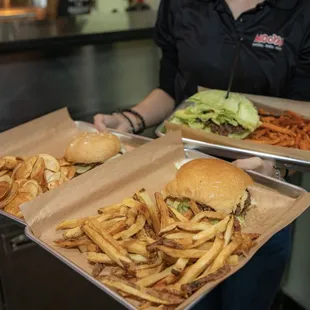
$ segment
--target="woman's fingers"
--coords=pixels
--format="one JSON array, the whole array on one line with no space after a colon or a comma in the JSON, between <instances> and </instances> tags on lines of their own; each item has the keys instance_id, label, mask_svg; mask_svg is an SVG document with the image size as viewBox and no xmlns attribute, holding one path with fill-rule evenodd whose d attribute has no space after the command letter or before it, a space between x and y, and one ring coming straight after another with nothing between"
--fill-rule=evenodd
<instances>
[{"instance_id":1,"label":"woman's fingers","mask_svg":"<svg viewBox=\"0 0 310 310\"><path fill-rule=\"evenodd\" d=\"M265 175L270 176L274 176L275 172L274 166L275 164L276 163L272 160L264 160L260 158L256 157L251 157L253 158L246 159L242 159L234 161L233 164L239 168L245 170L253 170Z\"/></svg>"},{"instance_id":2,"label":"woman's fingers","mask_svg":"<svg viewBox=\"0 0 310 310\"><path fill-rule=\"evenodd\" d=\"M118 127L119 123L118 119L113 116L114 115L96 114L94 118L94 124L98 131L104 131L108 128L112 128L116 129Z\"/></svg>"}]
</instances>

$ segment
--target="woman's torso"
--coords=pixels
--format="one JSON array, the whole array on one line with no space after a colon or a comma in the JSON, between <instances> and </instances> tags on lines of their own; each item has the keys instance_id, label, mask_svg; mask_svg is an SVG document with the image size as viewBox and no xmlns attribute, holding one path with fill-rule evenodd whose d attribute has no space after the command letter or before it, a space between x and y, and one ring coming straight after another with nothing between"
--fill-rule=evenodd
<instances>
[{"instance_id":1,"label":"woman's torso","mask_svg":"<svg viewBox=\"0 0 310 310\"><path fill-rule=\"evenodd\" d=\"M224 0L177 0L173 6L173 36L175 37L178 54L179 72L176 81L177 96L181 100L195 92L198 86L221 89L227 89L231 70L236 57L237 45L241 45L239 60L232 87L233 91L271 96L286 97L289 85L297 65L301 47L308 29L305 25L309 25L310 14L308 0L270 0L258 5L255 9L245 12L235 20Z\"/></svg>"}]
</instances>

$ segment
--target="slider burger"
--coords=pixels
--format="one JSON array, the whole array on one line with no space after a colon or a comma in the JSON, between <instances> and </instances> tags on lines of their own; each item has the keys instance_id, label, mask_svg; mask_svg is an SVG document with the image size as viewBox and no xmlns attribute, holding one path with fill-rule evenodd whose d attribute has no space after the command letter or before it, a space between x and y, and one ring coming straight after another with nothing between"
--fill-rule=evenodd
<instances>
[{"instance_id":1,"label":"slider burger","mask_svg":"<svg viewBox=\"0 0 310 310\"><path fill-rule=\"evenodd\" d=\"M193 201L200 211L215 211L227 214L244 215L248 209L252 204L250 192L249 193L248 188L255 183L250 176L242 170L229 163L222 160L214 159L197 159L189 162L182 166L177 172L175 177L171 182L167 184L164 190L164 195L166 198L166 203L175 208L185 216L189 218L193 217L192 206Z\"/></svg>"},{"instance_id":2,"label":"slider burger","mask_svg":"<svg viewBox=\"0 0 310 310\"><path fill-rule=\"evenodd\" d=\"M118 137L110 133L105 132L103 133L96 133L92 132L90 133L84 132L79 135L72 141L68 147L65 152L65 159L76 166L78 175L79 174L83 173L95 167L96 166L122 155L126 151L124 147L122 147L121 143Z\"/></svg>"}]
</instances>

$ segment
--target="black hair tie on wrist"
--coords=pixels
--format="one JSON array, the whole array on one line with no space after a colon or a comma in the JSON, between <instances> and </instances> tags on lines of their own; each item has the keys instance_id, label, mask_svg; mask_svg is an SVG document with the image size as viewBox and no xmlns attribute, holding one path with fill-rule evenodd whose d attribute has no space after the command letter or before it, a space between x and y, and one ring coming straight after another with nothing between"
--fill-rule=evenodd
<instances>
[{"instance_id":1,"label":"black hair tie on wrist","mask_svg":"<svg viewBox=\"0 0 310 310\"><path fill-rule=\"evenodd\" d=\"M141 115L141 114L131 109L123 109L121 113L125 112L130 113L137 117L140 121L141 123L140 127L137 131L133 132L136 134L142 133L146 128L145 120L144 119Z\"/></svg>"}]
</instances>

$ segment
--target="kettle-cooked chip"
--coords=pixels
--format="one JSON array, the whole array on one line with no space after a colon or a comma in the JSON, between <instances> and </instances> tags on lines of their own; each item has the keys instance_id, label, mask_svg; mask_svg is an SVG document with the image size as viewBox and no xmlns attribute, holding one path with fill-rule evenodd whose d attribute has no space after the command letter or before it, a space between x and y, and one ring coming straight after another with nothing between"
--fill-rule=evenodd
<instances>
[{"instance_id":1,"label":"kettle-cooked chip","mask_svg":"<svg viewBox=\"0 0 310 310\"><path fill-rule=\"evenodd\" d=\"M15 157L11 156L7 156L2 158L2 160L6 161L5 162L5 163L3 167L3 169L12 170L16 167L18 162L17 161Z\"/></svg>"},{"instance_id":2,"label":"kettle-cooked chip","mask_svg":"<svg viewBox=\"0 0 310 310\"><path fill-rule=\"evenodd\" d=\"M20 210L20 205L33 199L34 197L29 193L18 193L16 197L9 203L6 205L4 210L7 212L16 216L19 214Z\"/></svg>"},{"instance_id":3,"label":"kettle-cooked chip","mask_svg":"<svg viewBox=\"0 0 310 310\"><path fill-rule=\"evenodd\" d=\"M44 176L45 166L44 159L40 157L39 157L34 165L31 173L30 178L38 181L39 182L38 180L42 180L43 174Z\"/></svg>"},{"instance_id":4,"label":"kettle-cooked chip","mask_svg":"<svg viewBox=\"0 0 310 310\"><path fill-rule=\"evenodd\" d=\"M28 180L22 187L19 191L21 193L30 193L33 197L37 197L40 193L40 185L34 180Z\"/></svg>"},{"instance_id":5,"label":"kettle-cooked chip","mask_svg":"<svg viewBox=\"0 0 310 310\"><path fill-rule=\"evenodd\" d=\"M49 170L54 172L58 172L60 169L60 165L57 159L54 157L50 155L46 154L40 154L39 157L43 158L45 164L45 168Z\"/></svg>"},{"instance_id":6,"label":"kettle-cooked chip","mask_svg":"<svg viewBox=\"0 0 310 310\"><path fill-rule=\"evenodd\" d=\"M0 202L0 208L3 208L8 204L15 198L18 193L19 187L18 183L14 182L12 185L12 187L9 193L5 199L1 201Z\"/></svg>"},{"instance_id":7,"label":"kettle-cooked chip","mask_svg":"<svg viewBox=\"0 0 310 310\"><path fill-rule=\"evenodd\" d=\"M11 184L5 181L0 181L0 200L5 198L8 194L10 190L11 186L9 185Z\"/></svg>"}]
</instances>

